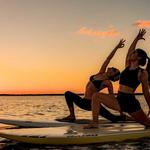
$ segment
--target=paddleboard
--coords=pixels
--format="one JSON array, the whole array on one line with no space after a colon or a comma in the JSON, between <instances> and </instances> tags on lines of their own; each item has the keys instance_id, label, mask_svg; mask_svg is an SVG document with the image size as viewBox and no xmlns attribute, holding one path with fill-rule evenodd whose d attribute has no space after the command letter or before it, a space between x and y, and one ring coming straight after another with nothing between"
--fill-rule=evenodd
<instances>
[{"instance_id":1,"label":"paddleboard","mask_svg":"<svg viewBox=\"0 0 150 150\"><path fill-rule=\"evenodd\" d=\"M53 120L48 121L38 120L33 120L35 121L31 120L21 120L17 119L19 120L15 119L17 120L13 119L5 119L1 118L0 121L0 123L8 125L13 125L19 127L30 128L34 128L49 127L54 127L68 125L71 123L67 122L60 122Z\"/></svg>"},{"instance_id":2,"label":"paddleboard","mask_svg":"<svg viewBox=\"0 0 150 150\"><path fill-rule=\"evenodd\" d=\"M86 119L78 119L74 122L70 123L72 122L69 122L57 121L57 119L55 120L43 121L45 120L26 120L8 119L0 118L0 123L1 123L9 125L13 125L18 127L29 128L33 128L48 127L55 127L68 125L75 124L87 124L92 120ZM98 121L102 124L106 124L111 123L110 121L106 120L102 119L104 120L100 120ZM134 122L132 121L128 121L128 123L130 122Z\"/></svg>"},{"instance_id":3,"label":"paddleboard","mask_svg":"<svg viewBox=\"0 0 150 150\"><path fill-rule=\"evenodd\" d=\"M145 127L139 124L129 123L125 123L127 124L109 124L107 127L107 124L103 125L99 125L99 129L83 129L83 125L79 124L73 125L67 125L60 127L39 128L18 129L14 129L0 130L0 137L21 142L33 144L39 144L60 145L64 145L85 144L93 144L98 143L115 142L119 142L127 140L134 140L140 138L146 137L150 137L150 130L146 129L143 128Z\"/></svg>"}]
</instances>

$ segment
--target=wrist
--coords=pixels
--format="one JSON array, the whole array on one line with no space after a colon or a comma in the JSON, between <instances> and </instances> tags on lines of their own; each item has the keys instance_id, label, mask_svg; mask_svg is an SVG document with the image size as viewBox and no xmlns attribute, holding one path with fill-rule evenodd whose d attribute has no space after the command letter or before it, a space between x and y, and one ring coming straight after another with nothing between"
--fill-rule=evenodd
<instances>
[{"instance_id":1,"label":"wrist","mask_svg":"<svg viewBox=\"0 0 150 150\"><path fill-rule=\"evenodd\" d=\"M137 42L139 39L138 35L135 39Z\"/></svg>"}]
</instances>

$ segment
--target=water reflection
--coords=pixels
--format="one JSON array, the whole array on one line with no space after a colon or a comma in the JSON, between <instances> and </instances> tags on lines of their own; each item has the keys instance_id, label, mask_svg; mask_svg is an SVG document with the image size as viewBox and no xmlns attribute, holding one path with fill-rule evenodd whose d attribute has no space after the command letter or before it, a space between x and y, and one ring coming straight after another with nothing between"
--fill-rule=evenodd
<instances>
[{"instance_id":1,"label":"water reflection","mask_svg":"<svg viewBox=\"0 0 150 150\"><path fill-rule=\"evenodd\" d=\"M63 96L1 96L0 99L0 118L15 119L20 119L41 120L51 120L56 118L60 118L65 116L68 115L68 109L65 103L64 98ZM149 150L150 148L150 139L141 139L133 142L113 143L105 144L83 145L77 146L79 145L67 146L51 146L47 145L43 146L31 145L19 143L17 143L7 140L1 139L0 145L0 149L13 150L44 150L52 149L63 150L93 150L97 149L114 150L118 149L119 150ZM85 111L78 108L75 108L76 112L78 118L82 118L91 119L91 112ZM148 109L146 105L145 101L142 96L138 96L143 107L146 112Z\"/></svg>"}]
</instances>

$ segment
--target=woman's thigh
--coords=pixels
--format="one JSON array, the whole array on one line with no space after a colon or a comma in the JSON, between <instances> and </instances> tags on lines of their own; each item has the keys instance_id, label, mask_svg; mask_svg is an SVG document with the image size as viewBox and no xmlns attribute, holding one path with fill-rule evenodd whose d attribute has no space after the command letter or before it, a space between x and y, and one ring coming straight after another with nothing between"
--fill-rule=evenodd
<instances>
[{"instance_id":1,"label":"woman's thigh","mask_svg":"<svg viewBox=\"0 0 150 150\"><path fill-rule=\"evenodd\" d=\"M148 118L148 117L144 112L142 109L141 110L137 111L139 112L129 113L132 117L132 119L133 117L135 121L144 125L149 126L150 126L150 118Z\"/></svg>"},{"instance_id":2,"label":"woman's thigh","mask_svg":"<svg viewBox=\"0 0 150 150\"><path fill-rule=\"evenodd\" d=\"M81 97L77 94L69 91L65 93L67 94L66 95L69 97L69 101L71 101L76 104L79 108L90 111L91 109L91 100L88 100Z\"/></svg>"},{"instance_id":3,"label":"woman's thigh","mask_svg":"<svg viewBox=\"0 0 150 150\"><path fill-rule=\"evenodd\" d=\"M96 99L97 102L97 100L101 103L108 107L109 108L119 111L120 111L120 107L118 102L114 95L107 94L103 93L95 93L92 98L93 103Z\"/></svg>"}]
</instances>

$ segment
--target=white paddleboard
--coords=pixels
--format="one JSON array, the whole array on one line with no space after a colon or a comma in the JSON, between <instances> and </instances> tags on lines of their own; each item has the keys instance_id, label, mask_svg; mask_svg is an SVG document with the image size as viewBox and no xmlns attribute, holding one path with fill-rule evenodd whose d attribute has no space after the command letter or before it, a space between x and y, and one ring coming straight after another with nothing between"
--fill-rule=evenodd
<instances>
[{"instance_id":1,"label":"white paddleboard","mask_svg":"<svg viewBox=\"0 0 150 150\"><path fill-rule=\"evenodd\" d=\"M126 140L133 140L144 137L150 137L150 130L146 129L143 128L145 127L139 124L129 123L125 123L127 124L109 124L107 127L107 124L103 125L99 125L99 129L83 129L83 125L79 124L73 125L68 125L60 127L39 128L25 129L15 129L1 130L0 133L0 137L1 137L13 140L20 142L35 144L43 144L58 145L87 144L101 143L108 142L120 142Z\"/></svg>"},{"instance_id":2,"label":"white paddleboard","mask_svg":"<svg viewBox=\"0 0 150 150\"><path fill-rule=\"evenodd\" d=\"M11 119L5 119L1 118L0 121L0 123L4 124L11 125L19 127L32 128L48 127L54 127L68 125L71 123L67 122L61 122L53 120L48 121L38 120L33 120L35 121L31 120L21 120L17 119L19 120Z\"/></svg>"},{"instance_id":3,"label":"white paddleboard","mask_svg":"<svg viewBox=\"0 0 150 150\"><path fill-rule=\"evenodd\" d=\"M62 122L54 120L45 121L41 120L24 120L8 119L0 118L0 123L4 124L11 125L19 127L28 128L33 128L48 127L55 127L68 125L77 124L87 124L92 120L86 119L79 119L74 122L75 123L66 122ZM100 123L105 124L111 123L110 121L104 120L99 120Z\"/></svg>"}]
</instances>

